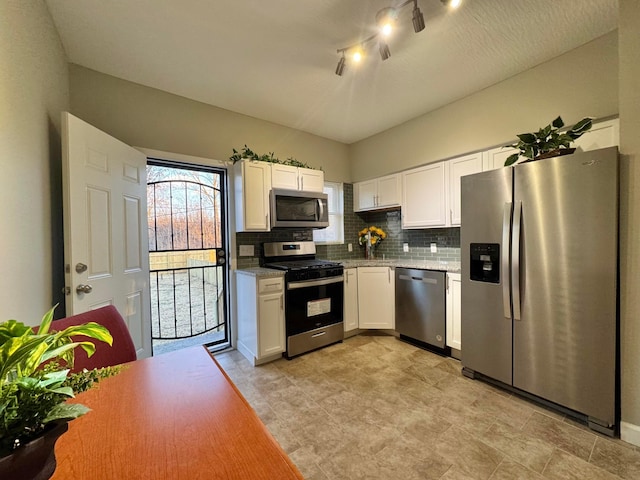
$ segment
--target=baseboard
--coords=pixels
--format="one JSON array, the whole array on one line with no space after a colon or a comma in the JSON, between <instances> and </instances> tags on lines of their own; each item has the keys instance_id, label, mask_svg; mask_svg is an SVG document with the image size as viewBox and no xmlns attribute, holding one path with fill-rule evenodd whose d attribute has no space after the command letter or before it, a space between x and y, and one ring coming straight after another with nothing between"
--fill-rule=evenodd
<instances>
[{"instance_id":1,"label":"baseboard","mask_svg":"<svg viewBox=\"0 0 640 480\"><path fill-rule=\"evenodd\" d=\"M357 328L352 330L344 332L344 339L346 339L351 337L356 336L362 333L363 332L359 329Z\"/></svg>"},{"instance_id":2,"label":"baseboard","mask_svg":"<svg viewBox=\"0 0 640 480\"><path fill-rule=\"evenodd\" d=\"M633 424L625 422L620 422L620 431L621 439L626 442L640 447L640 426Z\"/></svg>"},{"instance_id":3,"label":"baseboard","mask_svg":"<svg viewBox=\"0 0 640 480\"><path fill-rule=\"evenodd\" d=\"M250 350L242 341L238 340L237 343L237 350L253 365L255 365L255 358L253 354Z\"/></svg>"}]
</instances>

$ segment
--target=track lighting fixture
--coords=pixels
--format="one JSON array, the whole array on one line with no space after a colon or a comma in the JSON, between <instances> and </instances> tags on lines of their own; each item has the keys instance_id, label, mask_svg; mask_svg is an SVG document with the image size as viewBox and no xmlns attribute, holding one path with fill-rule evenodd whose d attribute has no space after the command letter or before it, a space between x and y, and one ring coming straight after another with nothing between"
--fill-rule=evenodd
<instances>
[{"instance_id":1,"label":"track lighting fixture","mask_svg":"<svg viewBox=\"0 0 640 480\"><path fill-rule=\"evenodd\" d=\"M425 22L424 17L418 5L418 0L406 0L395 7L385 7L377 12L376 17L377 32L355 44L338 49L337 53L341 55L335 72L337 76L342 76L345 68L348 55L354 62L358 62L363 57L366 46L377 39L380 56L383 61L388 59L391 55L388 43L379 37L389 37L395 27L401 9L408 5L413 4L412 15L412 22L415 34L425 29ZM461 0L440 0L444 5L451 8L455 8L460 5Z\"/></svg>"}]
</instances>

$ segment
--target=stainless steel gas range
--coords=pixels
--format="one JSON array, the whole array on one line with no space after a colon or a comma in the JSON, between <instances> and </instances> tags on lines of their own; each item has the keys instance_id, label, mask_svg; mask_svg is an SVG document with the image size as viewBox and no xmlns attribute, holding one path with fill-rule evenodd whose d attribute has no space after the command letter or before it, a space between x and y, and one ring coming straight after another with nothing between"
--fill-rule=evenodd
<instances>
[{"instance_id":1,"label":"stainless steel gas range","mask_svg":"<svg viewBox=\"0 0 640 480\"><path fill-rule=\"evenodd\" d=\"M263 244L262 266L285 271L285 297L286 357L289 358L344 340L343 318L344 281L343 266L339 263L315 258L316 251L314 242L308 241L300 242L276 242Z\"/></svg>"}]
</instances>

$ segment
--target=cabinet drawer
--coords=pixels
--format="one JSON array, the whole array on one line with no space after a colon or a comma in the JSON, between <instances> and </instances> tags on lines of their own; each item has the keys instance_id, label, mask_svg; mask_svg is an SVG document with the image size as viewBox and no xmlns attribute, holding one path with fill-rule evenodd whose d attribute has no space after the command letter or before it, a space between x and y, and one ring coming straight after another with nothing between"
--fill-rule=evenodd
<instances>
[{"instance_id":1,"label":"cabinet drawer","mask_svg":"<svg viewBox=\"0 0 640 480\"><path fill-rule=\"evenodd\" d=\"M258 282L258 288L259 294L277 292L282 291L284 287L284 282L283 278L268 278L264 279L260 279Z\"/></svg>"}]
</instances>

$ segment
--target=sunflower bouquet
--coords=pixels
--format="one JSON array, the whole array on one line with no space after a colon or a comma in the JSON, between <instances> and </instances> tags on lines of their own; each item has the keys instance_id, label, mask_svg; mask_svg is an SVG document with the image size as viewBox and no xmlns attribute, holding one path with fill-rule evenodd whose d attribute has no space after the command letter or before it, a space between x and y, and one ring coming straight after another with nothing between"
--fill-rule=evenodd
<instances>
[{"instance_id":1,"label":"sunflower bouquet","mask_svg":"<svg viewBox=\"0 0 640 480\"><path fill-rule=\"evenodd\" d=\"M365 228L359 232L359 246L367 246L367 239L368 233L370 236L372 246L377 246L381 241L385 239L387 235L381 228L374 226L370 226Z\"/></svg>"}]
</instances>

